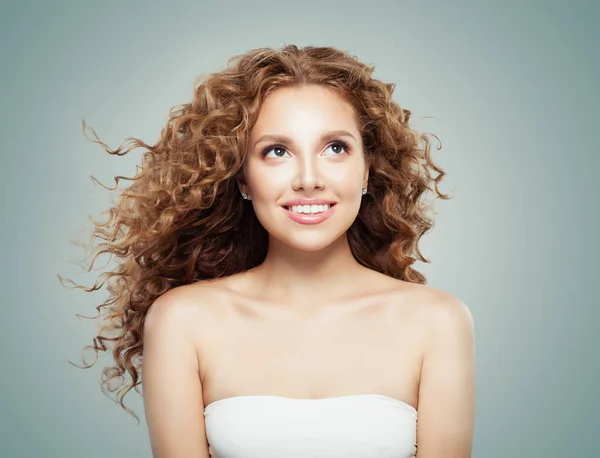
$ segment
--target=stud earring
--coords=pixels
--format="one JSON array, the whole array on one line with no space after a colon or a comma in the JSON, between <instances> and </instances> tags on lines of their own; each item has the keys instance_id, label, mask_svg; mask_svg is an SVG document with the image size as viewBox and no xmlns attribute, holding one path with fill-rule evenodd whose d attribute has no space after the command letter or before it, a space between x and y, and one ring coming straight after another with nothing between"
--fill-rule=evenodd
<instances>
[{"instance_id":1,"label":"stud earring","mask_svg":"<svg viewBox=\"0 0 600 458\"><path fill-rule=\"evenodd\" d=\"M362 193L364 196L367 192L367 188L362 188Z\"/></svg>"},{"instance_id":2,"label":"stud earring","mask_svg":"<svg viewBox=\"0 0 600 458\"><path fill-rule=\"evenodd\" d=\"M248 198L246 193L244 192L241 194L244 200L245 198L247 201L247 197Z\"/></svg>"}]
</instances>

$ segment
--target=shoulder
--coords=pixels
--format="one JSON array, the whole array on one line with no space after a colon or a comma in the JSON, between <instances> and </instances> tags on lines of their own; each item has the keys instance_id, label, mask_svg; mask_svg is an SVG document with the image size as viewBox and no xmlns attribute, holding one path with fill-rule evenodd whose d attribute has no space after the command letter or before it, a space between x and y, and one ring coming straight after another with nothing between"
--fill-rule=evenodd
<instances>
[{"instance_id":1,"label":"shoulder","mask_svg":"<svg viewBox=\"0 0 600 458\"><path fill-rule=\"evenodd\" d=\"M150 307L145 318L145 328L164 327L169 327L169 324L192 338L208 333L216 326L223 312L226 293L219 282L210 282L200 282L176 287L159 296Z\"/></svg>"},{"instance_id":2,"label":"shoulder","mask_svg":"<svg viewBox=\"0 0 600 458\"><path fill-rule=\"evenodd\" d=\"M397 280L397 285L390 296L389 304L397 326L407 326L406 331L411 333L419 350L421 360L431 359L431 355L437 352L439 347L445 347L449 351L452 347L458 353L468 356L474 344L474 319L469 307L459 298L445 291L426 285Z\"/></svg>"},{"instance_id":3,"label":"shoulder","mask_svg":"<svg viewBox=\"0 0 600 458\"><path fill-rule=\"evenodd\" d=\"M195 456L209 456L205 446L206 441L203 411L203 389L201 377L201 366L195 341L198 307L194 307L194 295L185 287L178 287L168 291L156 299L147 312L144 324L143 341L142 376L144 408L148 426L152 450L156 456L180 456L191 453Z\"/></svg>"},{"instance_id":4,"label":"shoulder","mask_svg":"<svg viewBox=\"0 0 600 458\"><path fill-rule=\"evenodd\" d=\"M423 316L427 321L427 327L430 341L439 340L442 335L448 338L467 340L471 340L474 336L474 321L472 313L468 306L459 298L449 293L435 288L427 287L423 294L427 298L422 304L422 309Z\"/></svg>"},{"instance_id":5,"label":"shoulder","mask_svg":"<svg viewBox=\"0 0 600 458\"><path fill-rule=\"evenodd\" d=\"M160 309L164 311L163 313L178 313L185 314L208 313L217 308L217 304L224 300L228 291L225 286L227 278L215 279L217 280L201 281L176 287L169 290L157 298L152 306L155 309Z\"/></svg>"},{"instance_id":6,"label":"shoulder","mask_svg":"<svg viewBox=\"0 0 600 458\"><path fill-rule=\"evenodd\" d=\"M426 285L414 283L401 282L402 284L396 290L397 301L410 308L414 315L424 327L430 336L442 330L463 334L471 334L474 329L474 319L468 306L459 298L445 291Z\"/></svg>"},{"instance_id":7,"label":"shoulder","mask_svg":"<svg viewBox=\"0 0 600 458\"><path fill-rule=\"evenodd\" d=\"M474 321L471 311L462 300L446 292L434 288L421 286L417 288L419 299L415 305L424 328L423 355L418 397L419 423L418 438L419 448L423 456L470 456L474 425L475 391L475 370Z\"/></svg>"},{"instance_id":8,"label":"shoulder","mask_svg":"<svg viewBox=\"0 0 600 458\"><path fill-rule=\"evenodd\" d=\"M202 282L176 287L159 296L150 307L146 315L144 326L144 346L151 345L158 346L165 349L170 349L169 353L188 360L194 367L201 380L205 379L206 367L214 349L219 347L224 336L231 335L226 332L227 302L227 292L219 282Z\"/></svg>"}]
</instances>

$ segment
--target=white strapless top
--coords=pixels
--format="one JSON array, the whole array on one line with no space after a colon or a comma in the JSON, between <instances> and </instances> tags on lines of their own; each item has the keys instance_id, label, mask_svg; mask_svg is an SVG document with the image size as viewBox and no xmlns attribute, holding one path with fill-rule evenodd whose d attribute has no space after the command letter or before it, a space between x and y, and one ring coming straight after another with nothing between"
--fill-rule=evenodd
<instances>
[{"instance_id":1,"label":"white strapless top","mask_svg":"<svg viewBox=\"0 0 600 458\"><path fill-rule=\"evenodd\" d=\"M268 395L236 396L215 401L207 405L204 410L205 424L210 456L214 458L408 458L416 456L416 440L417 410L410 405L391 397L377 394L361 394L319 399L299 399Z\"/></svg>"}]
</instances>

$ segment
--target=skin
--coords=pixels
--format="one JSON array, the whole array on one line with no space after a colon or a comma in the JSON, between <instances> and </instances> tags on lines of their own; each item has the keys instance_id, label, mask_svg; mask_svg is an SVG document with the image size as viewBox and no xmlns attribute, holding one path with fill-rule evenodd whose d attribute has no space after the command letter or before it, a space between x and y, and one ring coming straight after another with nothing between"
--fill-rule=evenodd
<instances>
[{"instance_id":1,"label":"skin","mask_svg":"<svg viewBox=\"0 0 600 458\"><path fill-rule=\"evenodd\" d=\"M393 279L359 265L351 253L345 233L356 217L369 174L352 106L330 90L317 86L278 89L265 100L251 134L248 153L243 172L238 181L240 192L246 192L257 216L270 235L268 255L264 263L254 269L225 278L174 288L159 298L151 307L145 321L143 373L144 402L154 458L209 457L204 420L204 407L214 401L228 397L259 394L308 399L334 397L351 394L383 394L418 408L417 458L465 458L471 456L475 400L474 331L472 315L464 303L448 293L430 287ZM333 216L318 225L301 225L288 218L280 205L297 197L330 199L337 202ZM258 140L266 134L289 137L262 157L260 153L275 142ZM354 136L321 140L322 133L342 129ZM349 143L349 152L334 142L341 138Z\"/></svg>"}]
</instances>

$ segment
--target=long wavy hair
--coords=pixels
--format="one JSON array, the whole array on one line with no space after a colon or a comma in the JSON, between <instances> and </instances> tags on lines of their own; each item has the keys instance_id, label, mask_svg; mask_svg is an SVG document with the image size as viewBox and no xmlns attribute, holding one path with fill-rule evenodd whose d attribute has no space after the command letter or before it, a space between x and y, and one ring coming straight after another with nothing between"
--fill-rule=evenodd
<instances>
[{"instance_id":1,"label":"long wavy hair","mask_svg":"<svg viewBox=\"0 0 600 458\"><path fill-rule=\"evenodd\" d=\"M352 254L360 264L394 278L425 285L426 278L411 266L417 260L428 262L417 247L421 236L433 227L432 205L424 200L426 191L433 191L438 198L451 198L439 191L438 184L445 174L430 158L430 135L439 140L435 135L418 133L409 126L411 112L392 100L395 84L386 84L371 77L374 67L363 64L356 57L331 47L285 45L281 49L259 48L231 58L222 72L201 75L196 83L192 101L172 108L159 138L153 146L130 136L115 150L108 147L83 120L84 135L112 155L124 155L136 148L144 149L142 164L134 177L115 176L115 190L120 179L131 180L131 184L119 193L104 222L95 221L88 245L94 237L102 241L91 251L94 256L88 268L89 272L98 256L105 253L117 258L117 268L102 273L93 286L87 288L69 280L77 288L90 292L106 287L110 297L95 308L102 323L92 344L83 349L95 351L95 360L82 368L90 368L97 362L99 352L111 351L115 364L104 368L101 377L103 394L117 391L117 403L139 421L138 416L123 403L124 396L133 388L140 394L144 319L151 304L163 293L178 286L226 276L255 267L265 260L269 235L256 218L252 206L243 201L236 184L236 177L242 170L250 133L265 98L278 88L314 84L333 90L351 104L358 120L365 154L370 170L367 193L362 200L358 215L347 234Z\"/></svg>"}]
</instances>

